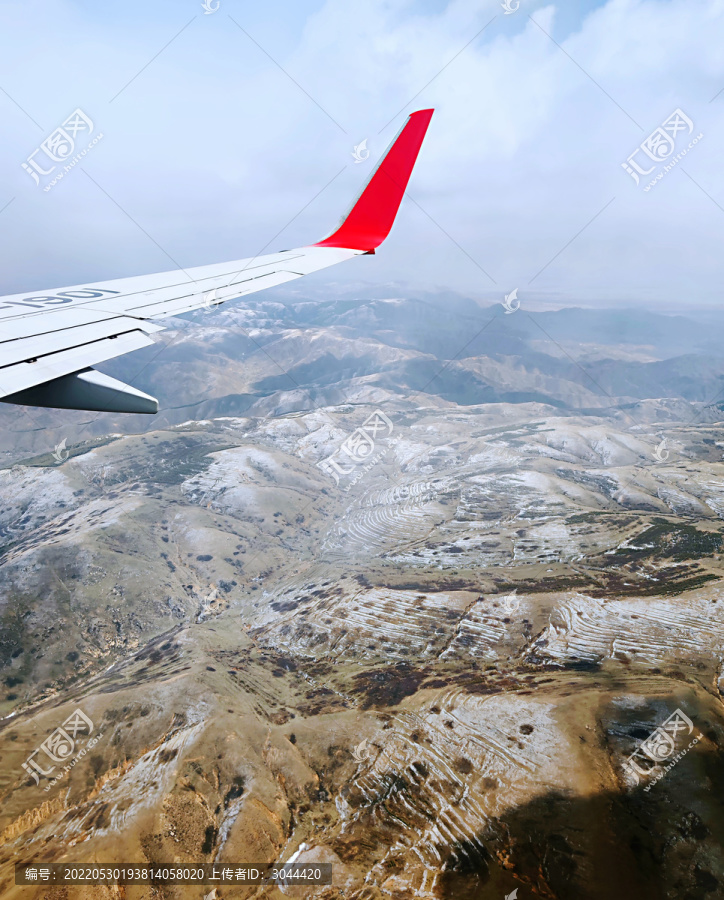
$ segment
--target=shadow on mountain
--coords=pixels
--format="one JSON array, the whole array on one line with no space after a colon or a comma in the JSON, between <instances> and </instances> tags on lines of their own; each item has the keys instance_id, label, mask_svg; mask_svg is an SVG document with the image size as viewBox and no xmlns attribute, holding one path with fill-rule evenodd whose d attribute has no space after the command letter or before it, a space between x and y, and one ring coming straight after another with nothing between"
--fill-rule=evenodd
<instances>
[{"instance_id":1,"label":"shadow on mountain","mask_svg":"<svg viewBox=\"0 0 724 900\"><path fill-rule=\"evenodd\" d=\"M612 792L577 798L555 790L492 821L488 830L460 844L444 865L440 896L452 900L501 900L517 887L519 900L536 897L560 900L712 900L724 897L724 802L718 789L724 776L724 760L719 752L701 750L698 746L677 766L695 770L694 777L672 770L646 793L642 786L630 793Z\"/></svg>"}]
</instances>

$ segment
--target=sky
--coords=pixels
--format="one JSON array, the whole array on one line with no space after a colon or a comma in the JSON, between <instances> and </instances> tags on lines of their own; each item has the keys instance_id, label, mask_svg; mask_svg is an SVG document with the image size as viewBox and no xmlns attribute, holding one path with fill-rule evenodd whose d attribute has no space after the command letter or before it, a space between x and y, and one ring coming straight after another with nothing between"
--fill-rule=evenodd
<instances>
[{"instance_id":1,"label":"sky","mask_svg":"<svg viewBox=\"0 0 724 900\"><path fill-rule=\"evenodd\" d=\"M389 285L392 296L408 289L457 290L494 302L517 287L521 303L679 309L718 308L724 282L724 173L721 161L724 130L724 0L566 0L560 4L522 0L467 0L270 0L263 4L229 0L183 0L110 4L61 0L1 1L0 6L0 109L4 126L0 154L0 294L48 288L242 258L311 243L331 232L409 112L432 106L436 111L393 233L375 257L360 258L306 278L294 290L334 291L339 285ZM27 158L51 167L40 145L78 109L77 149L97 140L66 176L51 185L53 174L30 177ZM358 164L352 152L365 139L370 157ZM642 171L638 185L624 167L630 157ZM667 165L672 166L648 191L645 186Z\"/></svg>"}]
</instances>

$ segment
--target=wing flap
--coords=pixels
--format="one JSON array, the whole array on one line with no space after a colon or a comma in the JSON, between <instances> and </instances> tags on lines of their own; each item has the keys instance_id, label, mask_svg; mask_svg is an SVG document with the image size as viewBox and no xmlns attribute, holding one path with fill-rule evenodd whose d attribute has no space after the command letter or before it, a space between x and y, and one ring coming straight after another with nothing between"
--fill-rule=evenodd
<instances>
[{"instance_id":1,"label":"wing flap","mask_svg":"<svg viewBox=\"0 0 724 900\"><path fill-rule=\"evenodd\" d=\"M108 316L103 319L89 324L78 325L27 337L0 341L0 376L8 368L18 363L28 363L32 359L39 359L65 350L80 349L87 345L92 345L103 339L110 339L141 329L148 334L161 330L161 326L150 323L140 323L132 318L120 316Z\"/></svg>"},{"instance_id":2,"label":"wing flap","mask_svg":"<svg viewBox=\"0 0 724 900\"><path fill-rule=\"evenodd\" d=\"M11 365L0 370L0 397L7 396L68 374L74 373L93 365L146 346L153 345L153 340L139 329L112 337L106 337L82 345Z\"/></svg>"}]
</instances>

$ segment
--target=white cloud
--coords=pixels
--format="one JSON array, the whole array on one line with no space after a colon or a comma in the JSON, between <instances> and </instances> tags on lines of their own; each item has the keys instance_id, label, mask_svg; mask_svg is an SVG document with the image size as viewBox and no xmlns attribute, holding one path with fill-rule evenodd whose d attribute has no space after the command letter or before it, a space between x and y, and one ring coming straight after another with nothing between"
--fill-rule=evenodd
<instances>
[{"instance_id":1,"label":"white cloud","mask_svg":"<svg viewBox=\"0 0 724 900\"><path fill-rule=\"evenodd\" d=\"M366 136L374 156L384 148L405 114L379 133L386 122L432 79L406 111L431 105L437 110L409 192L422 209L408 201L389 241L375 259L359 259L334 272L335 279L405 282L465 289L496 297L518 285L521 298L545 294L572 303L589 300L638 303L717 303L722 279L724 212L679 169L672 172L647 194L635 186L620 164L675 107L682 107L705 137L679 165L724 207L719 158L723 96L708 102L724 84L724 3L719 0L609 0L575 23L564 8L523 0L517 14L503 17L499 4L460 0L446 4L369 0L364 5L328 0L301 19L300 7L277 3L253 14L227 1L214 16L202 16L194 5L132 3L122 19L56 0L35 0L26 4L6 4L0 12L0 86L44 126L39 130L1 93L6 138L0 150L3 202L17 198L0 217L4 255L3 292L169 268L169 258L79 171L47 194L35 187L19 165L43 137L77 105L93 117L106 137L85 163L87 171L175 260L186 266L258 253L341 168L345 171L269 246L269 251L319 239L332 228L369 169L354 164L350 150ZM109 100L196 13L199 17L110 104ZM614 196L614 202L533 282L529 281ZM457 241L496 281L488 280L441 229ZM276 64L231 22L229 13L261 44ZM494 14L494 22L456 58L458 52Z\"/></svg>"}]
</instances>

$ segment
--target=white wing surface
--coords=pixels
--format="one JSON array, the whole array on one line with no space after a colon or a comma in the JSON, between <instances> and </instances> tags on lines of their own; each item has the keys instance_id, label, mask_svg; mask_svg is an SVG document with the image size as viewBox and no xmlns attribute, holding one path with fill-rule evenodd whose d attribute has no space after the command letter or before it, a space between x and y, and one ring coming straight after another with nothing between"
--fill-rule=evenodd
<instances>
[{"instance_id":1,"label":"white wing surface","mask_svg":"<svg viewBox=\"0 0 724 900\"><path fill-rule=\"evenodd\" d=\"M373 253L391 229L433 111L424 109L411 115L379 163L347 216L332 235L313 245L254 258L154 274L0 297L0 402L49 407L124 412L156 413L159 405L154 398L92 369L96 364L153 343L152 335L163 329L155 320L215 305L279 285L362 254Z\"/></svg>"}]
</instances>

